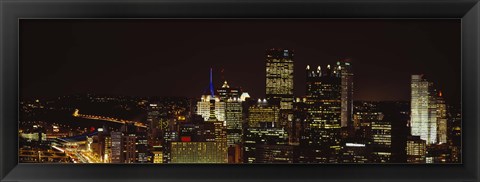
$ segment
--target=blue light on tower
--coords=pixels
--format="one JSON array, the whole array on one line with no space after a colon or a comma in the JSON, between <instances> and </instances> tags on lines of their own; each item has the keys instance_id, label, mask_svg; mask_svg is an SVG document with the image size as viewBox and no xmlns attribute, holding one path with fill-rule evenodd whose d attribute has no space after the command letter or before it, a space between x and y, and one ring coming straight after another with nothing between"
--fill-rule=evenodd
<instances>
[{"instance_id":1,"label":"blue light on tower","mask_svg":"<svg viewBox=\"0 0 480 182\"><path fill-rule=\"evenodd\" d=\"M214 92L213 81L212 68L210 68L210 85L209 83L210 89L211 97L214 98Z\"/></svg>"}]
</instances>

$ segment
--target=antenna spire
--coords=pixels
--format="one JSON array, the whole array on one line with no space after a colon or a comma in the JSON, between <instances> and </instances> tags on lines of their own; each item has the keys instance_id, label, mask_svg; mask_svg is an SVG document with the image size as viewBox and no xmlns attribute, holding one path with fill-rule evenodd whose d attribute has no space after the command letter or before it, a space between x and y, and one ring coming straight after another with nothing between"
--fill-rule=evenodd
<instances>
[{"instance_id":1,"label":"antenna spire","mask_svg":"<svg viewBox=\"0 0 480 182\"><path fill-rule=\"evenodd\" d=\"M214 92L213 81L213 77L212 68L210 68L210 85L209 83L211 97L214 98Z\"/></svg>"}]
</instances>

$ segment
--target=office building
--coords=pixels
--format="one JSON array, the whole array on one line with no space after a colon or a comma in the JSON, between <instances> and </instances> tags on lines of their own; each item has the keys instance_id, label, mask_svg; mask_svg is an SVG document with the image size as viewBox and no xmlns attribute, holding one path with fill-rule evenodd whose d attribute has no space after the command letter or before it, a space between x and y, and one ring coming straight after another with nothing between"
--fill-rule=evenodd
<instances>
[{"instance_id":1,"label":"office building","mask_svg":"<svg viewBox=\"0 0 480 182\"><path fill-rule=\"evenodd\" d=\"M171 142L171 163L228 163L227 152L227 147L225 142Z\"/></svg>"},{"instance_id":2,"label":"office building","mask_svg":"<svg viewBox=\"0 0 480 182\"><path fill-rule=\"evenodd\" d=\"M341 75L339 71L339 67L332 67L329 65L323 70L319 65L316 69L312 69L307 65L306 72L306 93L305 110L306 116L303 133L300 145L304 147L303 154L301 154L301 162L312 163L337 163L341 145Z\"/></svg>"},{"instance_id":3,"label":"office building","mask_svg":"<svg viewBox=\"0 0 480 182\"><path fill-rule=\"evenodd\" d=\"M293 99L294 79L293 81L294 73L294 51L286 49L267 49L266 52L266 96L268 100L276 99L280 99L280 109L293 109Z\"/></svg>"},{"instance_id":4,"label":"office building","mask_svg":"<svg viewBox=\"0 0 480 182\"><path fill-rule=\"evenodd\" d=\"M341 77L341 126L344 127L352 127L353 123L352 118L353 120L353 78L352 61L349 59L341 59L343 60L337 62L337 64Z\"/></svg>"},{"instance_id":5,"label":"office building","mask_svg":"<svg viewBox=\"0 0 480 182\"><path fill-rule=\"evenodd\" d=\"M426 141L421 139L420 136L409 136L407 139L406 149L407 159L407 163L425 163L426 161Z\"/></svg>"},{"instance_id":6,"label":"office building","mask_svg":"<svg viewBox=\"0 0 480 182\"><path fill-rule=\"evenodd\" d=\"M293 146L288 146L288 135L286 131L282 128L260 127L251 127L246 129L244 147L244 163L293 163ZM286 151L279 151L284 149Z\"/></svg>"},{"instance_id":7,"label":"office building","mask_svg":"<svg viewBox=\"0 0 480 182\"><path fill-rule=\"evenodd\" d=\"M411 78L411 134L416 136L420 136L421 139L426 141L427 144L433 144L437 142L437 109L435 92L433 88L433 83L425 79L423 75L412 75Z\"/></svg>"}]
</instances>

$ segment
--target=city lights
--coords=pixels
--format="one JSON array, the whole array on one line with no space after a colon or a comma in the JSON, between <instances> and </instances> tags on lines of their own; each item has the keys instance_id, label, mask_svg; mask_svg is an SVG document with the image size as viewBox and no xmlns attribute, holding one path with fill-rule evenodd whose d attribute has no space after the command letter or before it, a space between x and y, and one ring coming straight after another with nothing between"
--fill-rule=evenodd
<instances>
[{"instance_id":1,"label":"city lights","mask_svg":"<svg viewBox=\"0 0 480 182\"><path fill-rule=\"evenodd\" d=\"M23 163L149 163L157 164L176 163L227 163L231 164L252 163L312 163L316 164L329 163L461 163L461 111L450 104L446 93L436 90L432 80L427 79L427 75L411 74L409 87L411 95L410 101L368 101L354 100L354 81L356 77L354 67L360 64L351 59L332 60L332 64L306 66L302 73L294 73L294 67L297 54L291 49L274 48L265 50L264 65L265 97L251 96L243 83L249 83L214 79L216 72L211 68L202 75L191 75L204 84L206 90L192 90L196 97L138 97L86 94L63 96L50 100L42 98L22 101L20 108L21 114L19 126L19 160ZM305 88L305 93L295 96L294 91L294 77L304 77L304 82L295 82Z\"/></svg>"}]
</instances>

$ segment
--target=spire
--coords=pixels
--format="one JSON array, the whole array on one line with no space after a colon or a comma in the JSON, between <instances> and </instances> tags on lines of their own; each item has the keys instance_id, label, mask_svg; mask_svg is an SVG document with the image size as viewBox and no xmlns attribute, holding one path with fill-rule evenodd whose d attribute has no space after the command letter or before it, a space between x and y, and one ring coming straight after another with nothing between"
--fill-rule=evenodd
<instances>
[{"instance_id":1,"label":"spire","mask_svg":"<svg viewBox=\"0 0 480 182\"><path fill-rule=\"evenodd\" d=\"M223 85L222 88L229 88L229 86L226 80L225 80Z\"/></svg>"},{"instance_id":2,"label":"spire","mask_svg":"<svg viewBox=\"0 0 480 182\"><path fill-rule=\"evenodd\" d=\"M214 92L213 81L213 77L212 68L210 68L210 84L209 85L211 97L214 98Z\"/></svg>"}]
</instances>

